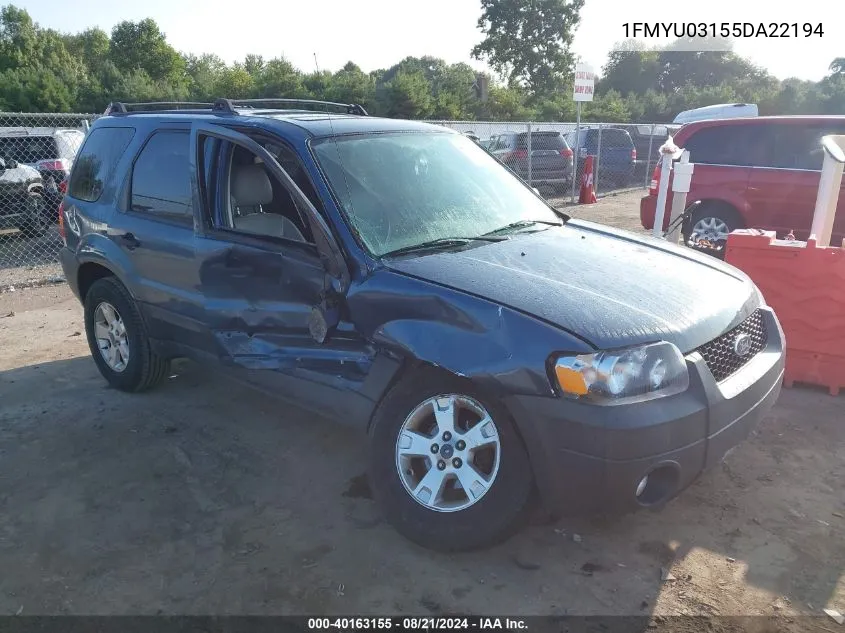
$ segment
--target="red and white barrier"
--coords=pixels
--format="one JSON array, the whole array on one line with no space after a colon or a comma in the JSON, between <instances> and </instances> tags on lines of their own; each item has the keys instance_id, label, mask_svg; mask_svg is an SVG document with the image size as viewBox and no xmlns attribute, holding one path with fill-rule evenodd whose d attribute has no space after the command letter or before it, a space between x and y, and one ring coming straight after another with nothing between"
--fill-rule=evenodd
<instances>
[{"instance_id":1,"label":"red and white barrier","mask_svg":"<svg viewBox=\"0 0 845 633\"><path fill-rule=\"evenodd\" d=\"M834 396L845 386L845 245L829 246L845 160L845 135L824 137L822 141L825 153L810 239L806 242L790 240L777 240L774 232L751 229L735 231L728 236L725 260L750 276L778 316L785 333L787 347L785 381L786 387L798 382L826 386Z\"/></svg>"}]
</instances>

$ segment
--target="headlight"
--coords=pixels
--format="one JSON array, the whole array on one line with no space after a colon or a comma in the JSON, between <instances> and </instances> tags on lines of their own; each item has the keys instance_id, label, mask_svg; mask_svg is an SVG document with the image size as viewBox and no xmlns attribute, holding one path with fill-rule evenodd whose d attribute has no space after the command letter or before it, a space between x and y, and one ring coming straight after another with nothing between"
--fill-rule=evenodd
<instances>
[{"instance_id":1,"label":"headlight","mask_svg":"<svg viewBox=\"0 0 845 633\"><path fill-rule=\"evenodd\" d=\"M562 391L567 397L603 405L628 404L676 394L685 391L689 385L689 376L685 360L677 347L667 341L621 350L558 357L554 366L555 376Z\"/></svg>"}]
</instances>

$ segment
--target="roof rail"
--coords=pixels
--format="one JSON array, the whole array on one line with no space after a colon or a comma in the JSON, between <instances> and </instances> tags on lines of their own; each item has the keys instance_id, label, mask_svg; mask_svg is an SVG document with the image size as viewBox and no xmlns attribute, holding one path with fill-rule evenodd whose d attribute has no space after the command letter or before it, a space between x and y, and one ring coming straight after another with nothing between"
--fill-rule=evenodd
<instances>
[{"instance_id":1,"label":"roof rail","mask_svg":"<svg viewBox=\"0 0 845 633\"><path fill-rule=\"evenodd\" d=\"M226 112L232 114L238 114L237 109L262 108L271 109L280 105L285 109L291 109L287 106L300 104L305 105L329 106L339 108L350 114L368 116L366 110L360 105L308 99L274 98L248 99L222 99L216 99L213 110Z\"/></svg>"},{"instance_id":2,"label":"roof rail","mask_svg":"<svg viewBox=\"0 0 845 633\"><path fill-rule=\"evenodd\" d=\"M111 102L104 112L105 115L116 114L123 114L133 112L153 112L161 110L203 109L211 109L213 104L200 102L143 102L133 103Z\"/></svg>"},{"instance_id":3,"label":"roof rail","mask_svg":"<svg viewBox=\"0 0 845 633\"><path fill-rule=\"evenodd\" d=\"M341 109L348 114L368 116L366 110L360 105L305 99L272 98L258 99L236 99L218 98L213 103L197 102L143 102L135 103L111 102L104 113L105 115L150 112L159 112L189 110L209 110L215 113L235 115L240 114L239 109L274 109L291 110L290 106L297 104L311 106L328 106ZM313 111L311 108L303 111Z\"/></svg>"}]
</instances>

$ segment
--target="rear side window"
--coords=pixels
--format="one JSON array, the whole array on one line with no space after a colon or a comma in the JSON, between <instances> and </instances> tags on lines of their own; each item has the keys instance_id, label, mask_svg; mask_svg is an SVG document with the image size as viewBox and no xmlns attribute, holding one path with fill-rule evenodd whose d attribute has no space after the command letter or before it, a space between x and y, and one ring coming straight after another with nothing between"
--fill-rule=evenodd
<instances>
[{"instance_id":1,"label":"rear side window","mask_svg":"<svg viewBox=\"0 0 845 633\"><path fill-rule=\"evenodd\" d=\"M531 133L531 150L559 150L568 148L562 134L555 132L551 133L537 132ZM518 134L516 146L519 149L527 149L528 145L528 134Z\"/></svg>"},{"instance_id":2,"label":"rear side window","mask_svg":"<svg viewBox=\"0 0 845 633\"><path fill-rule=\"evenodd\" d=\"M690 162L701 164L739 166L765 166L769 158L769 139L762 125L725 125L721 126L706 127L694 133L682 146L690 152Z\"/></svg>"},{"instance_id":3,"label":"rear side window","mask_svg":"<svg viewBox=\"0 0 845 633\"><path fill-rule=\"evenodd\" d=\"M69 195L79 200L90 202L94 202L99 199L105 185L111 175L113 168L119 160L135 133L134 128L116 127L101 127L91 131L86 140L74 165L69 185Z\"/></svg>"},{"instance_id":4,"label":"rear side window","mask_svg":"<svg viewBox=\"0 0 845 633\"><path fill-rule=\"evenodd\" d=\"M133 169L131 191L131 211L152 215L164 219L189 224L193 223L193 215L189 155L189 134L185 131L158 131L148 141L137 158Z\"/></svg>"}]
</instances>

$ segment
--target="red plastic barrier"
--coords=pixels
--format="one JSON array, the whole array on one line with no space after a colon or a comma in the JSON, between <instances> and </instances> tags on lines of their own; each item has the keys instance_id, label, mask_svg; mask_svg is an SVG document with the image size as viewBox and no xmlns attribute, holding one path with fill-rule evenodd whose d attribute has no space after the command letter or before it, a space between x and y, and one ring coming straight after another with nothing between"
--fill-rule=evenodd
<instances>
[{"instance_id":1,"label":"red plastic barrier","mask_svg":"<svg viewBox=\"0 0 845 633\"><path fill-rule=\"evenodd\" d=\"M796 382L826 386L834 396L845 386L845 247L817 247L815 239L805 242L777 240L774 231L737 230L728 236L725 260L751 277L777 315L784 330L787 348L786 365L784 384L789 387Z\"/></svg>"}]
</instances>

